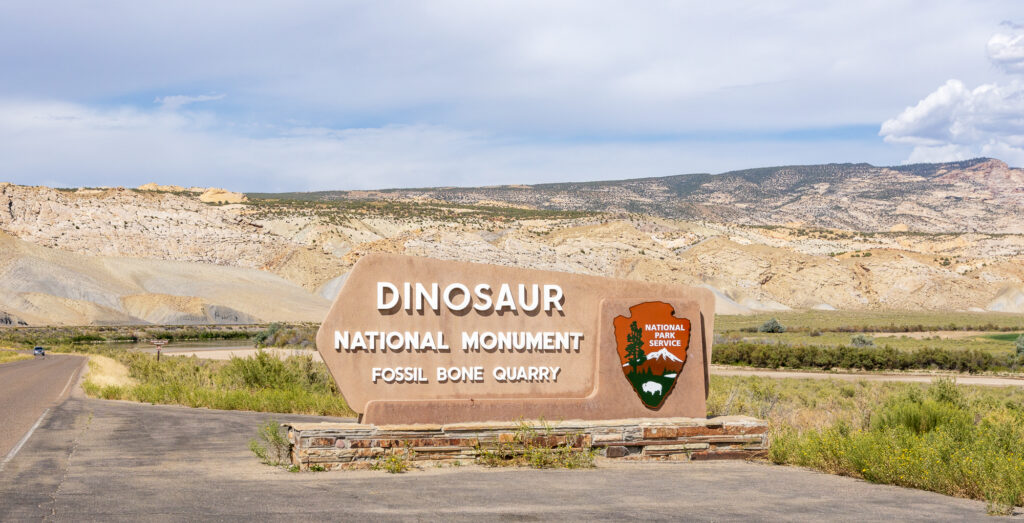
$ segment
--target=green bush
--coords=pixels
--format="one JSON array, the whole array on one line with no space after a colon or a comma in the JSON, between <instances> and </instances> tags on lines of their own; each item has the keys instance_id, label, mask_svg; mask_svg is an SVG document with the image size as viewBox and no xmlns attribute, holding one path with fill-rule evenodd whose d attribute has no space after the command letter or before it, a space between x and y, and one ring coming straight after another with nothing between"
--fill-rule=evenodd
<instances>
[{"instance_id":1,"label":"green bush","mask_svg":"<svg viewBox=\"0 0 1024 523\"><path fill-rule=\"evenodd\" d=\"M944 426L951 427L959 431L966 430L973 422L968 413L958 406L947 402L931 399L924 399L909 397L903 397L892 401L873 417L871 425L872 429L879 430L901 427L915 434L923 434Z\"/></svg>"},{"instance_id":2,"label":"green bush","mask_svg":"<svg viewBox=\"0 0 1024 523\"><path fill-rule=\"evenodd\" d=\"M282 326L280 323L271 323L265 331L261 331L254 336L253 339L255 343L258 347L266 346L267 340L275 336Z\"/></svg>"},{"instance_id":3,"label":"green bush","mask_svg":"<svg viewBox=\"0 0 1024 523\"><path fill-rule=\"evenodd\" d=\"M841 420L819 429L801 430L790 427L779 427L773 433L770 459L775 462L816 468L828 472L862 478L869 481L934 491L949 495L986 500L991 513L1009 513L1014 505L1024 505L1024 454L1020 448L1024 437L1024 409L1018 402L998 405L977 401L966 401L951 381L933 383L924 394L919 389L910 388L886 401L872 416L867 427L854 429L847 421Z\"/></svg>"},{"instance_id":4,"label":"green bush","mask_svg":"<svg viewBox=\"0 0 1024 523\"><path fill-rule=\"evenodd\" d=\"M317 328L315 325L297 325L287 326L277 323L271 323L267 329L256 334L253 339L258 347L296 347L309 348L315 346L315 339Z\"/></svg>"},{"instance_id":5,"label":"green bush","mask_svg":"<svg viewBox=\"0 0 1024 523\"><path fill-rule=\"evenodd\" d=\"M1021 334L1016 340L1015 345L1016 351L1018 355L1024 357L1024 334Z\"/></svg>"},{"instance_id":6,"label":"green bush","mask_svg":"<svg viewBox=\"0 0 1024 523\"><path fill-rule=\"evenodd\" d=\"M283 428L274 420L268 420L257 430L257 437L249 440L249 448L264 464L272 466L288 466L291 461L291 446L286 437Z\"/></svg>"},{"instance_id":7,"label":"green bush","mask_svg":"<svg viewBox=\"0 0 1024 523\"><path fill-rule=\"evenodd\" d=\"M758 332L767 333L782 333L786 332L786 327L781 324L776 318L772 318L767 321L758 328Z\"/></svg>"},{"instance_id":8,"label":"green bush","mask_svg":"<svg viewBox=\"0 0 1024 523\"><path fill-rule=\"evenodd\" d=\"M770 344L746 342L728 342L715 345L712 358L714 364L737 365L767 368L793 368L889 370L931 369L973 373L1020 368L1022 358L1012 353L996 355L978 350L953 350L937 348L925 348L912 351L900 351L891 347L844 347Z\"/></svg>"},{"instance_id":9,"label":"green bush","mask_svg":"<svg viewBox=\"0 0 1024 523\"><path fill-rule=\"evenodd\" d=\"M858 348L873 347L875 346L873 338L864 334L856 334L851 337L851 346Z\"/></svg>"},{"instance_id":10,"label":"green bush","mask_svg":"<svg viewBox=\"0 0 1024 523\"><path fill-rule=\"evenodd\" d=\"M158 363L154 355L109 350L104 353L119 360L128 367L129 376L138 381L137 385L122 387L107 387L100 390L87 390L90 394L107 399L124 399L161 404L172 404L228 410L346 416L354 415L339 393L325 366L308 355L291 356L282 360L262 351L250 358L233 358L227 361L207 360L191 357L164 356Z\"/></svg>"}]
</instances>

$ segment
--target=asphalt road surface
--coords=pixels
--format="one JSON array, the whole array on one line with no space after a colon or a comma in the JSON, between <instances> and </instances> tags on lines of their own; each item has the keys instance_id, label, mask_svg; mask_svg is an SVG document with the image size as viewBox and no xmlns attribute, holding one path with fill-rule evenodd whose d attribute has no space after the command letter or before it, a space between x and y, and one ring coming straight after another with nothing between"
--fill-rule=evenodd
<instances>
[{"instance_id":1,"label":"asphalt road surface","mask_svg":"<svg viewBox=\"0 0 1024 523\"><path fill-rule=\"evenodd\" d=\"M378 471L293 473L260 464L247 448L247 442L269 414L230 412L86 399L78 393L52 410L21 451L0 474L0 521L275 520L443 520L471 521L486 520L603 520L799 521L986 520L984 503L948 497L932 493L880 485L788 467L738 462L635 464L603 461L596 470L496 470L469 466L419 470L394 476ZM278 420L316 418L278 415Z\"/></svg>"},{"instance_id":2,"label":"asphalt road surface","mask_svg":"<svg viewBox=\"0 0 1024 523\"><path fill-rule=\"evenodd\" d=\"M86 361L85 357L64 355L49 355L44 358L18 361L0 365L0 471L5 460L12 450L40 419L44 412L66 398L71 390L72 381Z\"/></svg>"}]
</instances>

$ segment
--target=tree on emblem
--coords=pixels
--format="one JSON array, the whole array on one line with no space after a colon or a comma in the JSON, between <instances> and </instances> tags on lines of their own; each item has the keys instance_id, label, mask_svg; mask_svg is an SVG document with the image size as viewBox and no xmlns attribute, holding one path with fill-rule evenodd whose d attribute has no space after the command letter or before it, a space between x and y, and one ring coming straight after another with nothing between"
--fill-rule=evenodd
<instances>
[{"instance_id":1,"label":"tree on emblem","mask_svg":"<svg viewBox=\"0 0 1024 523\"><path fill-rule=\"evenodd\" d=\"M631 331L627 336L627 341L626 352L627 362L631 367L631 374L635 374L637 367L646 361L646 355L643 349L644 344L642 340L643 330L639 328L636 321L633 321L630 327Z\"/></svg>"}]
</instances>

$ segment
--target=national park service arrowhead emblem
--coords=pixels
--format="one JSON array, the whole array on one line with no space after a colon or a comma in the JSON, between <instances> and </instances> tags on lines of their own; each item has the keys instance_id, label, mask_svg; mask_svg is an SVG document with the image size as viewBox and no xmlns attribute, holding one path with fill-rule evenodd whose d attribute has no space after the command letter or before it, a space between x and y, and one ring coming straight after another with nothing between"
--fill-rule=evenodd
<instances>
[{"instance_id":1,"label":"national park service arrowhead emblem","mask_svg":"<svg viewBox=\"0 0 1024 523\"><path fill-rule=\"evenodd\" d=\"M647 302L630 307L630 317L618 316L613 321L616 343L624 374L645 406L651 409L658 409L671 392L686 361L686 351L689 344L691 322L687 319L674 317L675 310L671 305L661 302Z\"/></svg>"}]
</instances>

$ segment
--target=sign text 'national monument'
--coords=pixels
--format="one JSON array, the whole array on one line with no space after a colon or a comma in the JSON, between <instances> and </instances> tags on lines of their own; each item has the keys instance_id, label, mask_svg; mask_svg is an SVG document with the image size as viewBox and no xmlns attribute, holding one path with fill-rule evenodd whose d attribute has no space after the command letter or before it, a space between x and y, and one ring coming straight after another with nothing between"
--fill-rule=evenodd
<instances>
[{"instance_id":1,"label":"sign text 'national monument'","mask_svg":"<svg viewBox=\"0 0 1024 523\"><path fill-rule=\"evenodd\" d=\"M354 267L319 332L316 345L350 406L368 423L448 423L466 421L506 421L520 419L615 419L649 417L704 417L714 312L714 296L707 289L394 255L374 254L363 257Z\"/></svg>"}]
</instances>

